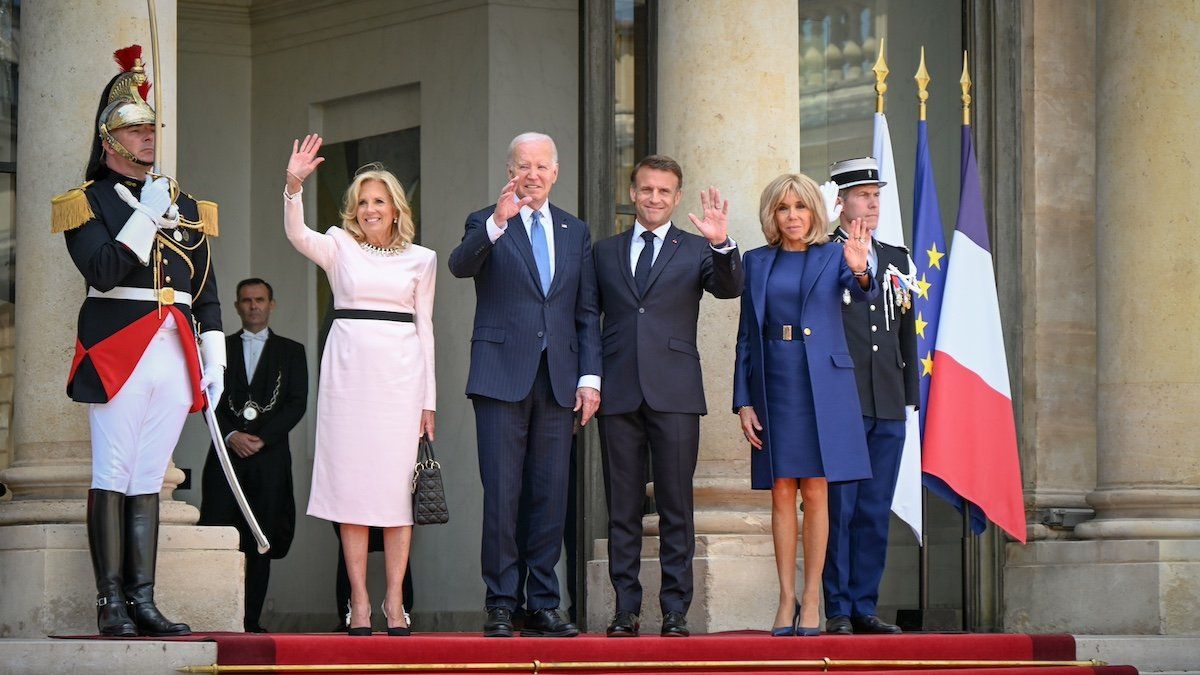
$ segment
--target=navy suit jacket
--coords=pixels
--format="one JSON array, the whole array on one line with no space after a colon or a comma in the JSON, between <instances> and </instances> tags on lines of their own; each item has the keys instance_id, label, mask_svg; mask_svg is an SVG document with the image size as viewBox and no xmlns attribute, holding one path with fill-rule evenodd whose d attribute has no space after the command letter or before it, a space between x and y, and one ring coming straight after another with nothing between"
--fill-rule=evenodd
<instances>
[{"instance_id":1,"label":"navy suit jacket","mask_svg":"<svg viewBox=\"0 0 1200 675\"><path fill-rule=\"evenodd\" d=\"M589 229L584 222L551 204L552 222L545 224L554 240L555 269L549 293L543 294L530 242L519 214L508 221L506 232L493 243L488 237L486 222L495 209L494 205L468 215L463 239L448 258L451 273L458 278L474 277L476 291L476 308L471 343L471 360L466 390L467 396L482 396L510 402L523 400L530 392L538 370L544 339L549 373L556 402L563 407L573 407L580 375L601 375L601 362L597 290Z\"/></svg>"},{"instance_id":2,"label":"navy suit jacket","mask_svg":"<svg viewBox=\"0 0 1200 675\"><path fill-rule=\"evenodd\" d=\"M861 288L844 260L842 244L832 242L810 248L800 285L804 298L800 325L794 328L795 338L804 340L814 402L821 456L827 480L835 482L870 477L871 471L854 372L854 362L849 352L842 320L842 299L846 290L854 301L870 300L880 289L873 278L868 289ZM744 254L747 292L743 293L736 350L733 404L734 411L745 405L751 405L764 429L759 435L763 442L764 461L752 462L752 488L769 490L773 485L771 449L764 377L765 367L762 332L765 317L767 281L779 247L760 247Z\"/></svg>"},{"instance_id":3,"label":"navy suit jacket","mask_svg":"<svg viewBox=\"0 0 1200 675\"><path fill-rule=\"evenodd\" d=\"M604 390L599 411L600 415L629 413L637 410L643 401L657 412L703 414L707 413L697 341L697 328L700 300L706 290L719 298L735 298L742 292L743 276L739 250L717 254L703 237L682 231L671 225L651 269L645 296L639 296L629 261L633 229L598 242L594 247L603 321L602 333Z\"/></svg>"}]
</instances>

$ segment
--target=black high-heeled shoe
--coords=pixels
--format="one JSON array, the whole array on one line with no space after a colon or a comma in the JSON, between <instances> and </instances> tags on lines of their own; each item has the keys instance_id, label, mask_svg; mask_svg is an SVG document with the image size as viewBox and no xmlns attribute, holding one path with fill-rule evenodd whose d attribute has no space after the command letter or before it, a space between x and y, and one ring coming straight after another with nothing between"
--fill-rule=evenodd
<instances>
[{"instance_id":1,"label":"black high-heeled shoe","mask_svg":"<svg viewBox=\"0 0 1200 675\"><path fill-rule=\"evenodd\" d=\"M347 627L347 634L350 636L372 636L372 629L370 625L363 627L351 627L351 622L352 612L349 600L347 603L347 612L345 616L345 619Z\"/></svg>"},{"instance_id":2,"label":"black high-heeled shoe","mask_svg":"<svg viewBox=\"0 0 1200 675\"><path fill-rule=\"evenodd\" d=\"M784 637L797 635L798 628L800 619L801 607L800 603L796 600L794 608L792 625L788 626L774 627L770 630L773 637Z\"/></svg>"},{"instance_id":3,"label":"black high-heeled shoe","mask_svg":"<svg viewBox=\"0 0 1200 675\"><path fill-rule=\"evenodd\" d=\"M405 620L405 626L401 627L397 627L387 626L387 634L390 636L411 636L411 630L409 625L409 616L407 612L403 612ZM380 606L386 619L390 622L390 618L388 615L386 608L386 601Z\"/></svg>"}]
</instances>

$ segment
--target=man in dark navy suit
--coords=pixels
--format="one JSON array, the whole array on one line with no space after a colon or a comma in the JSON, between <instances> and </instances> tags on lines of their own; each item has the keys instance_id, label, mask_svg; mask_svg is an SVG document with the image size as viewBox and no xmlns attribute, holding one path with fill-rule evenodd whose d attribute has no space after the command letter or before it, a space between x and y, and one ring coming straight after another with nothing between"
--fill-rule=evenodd
<instances>
[{"instance_id":1,"label":"man in dark navy suit","mask_svg":"<svg viewBox=\"0 0 1200 675\"><path fill-rule=\"evenodd\" d=\"M683 173L677 162L667 156L651 155L641 160L632 170L630 192L638 216L632 229L599 242L594 249L604 325L602 335L605 394L598 414L609 519L609 573L616 595L616 613L606 633L611 637L636 637L643 591L638 580L642 541L642 508L646 483L647 453L652 463L655 503L660 519L660 540L662 636L687 637L686 615L692 598L692 560L695 549L692 484L699 447L699 417L707 412L697 342L698 307L705 290L719 298L735 298L742 292L744 275L736 244L727 237L727 205L714 188L701 192L704 220L688 214L701 236L682 231L673 224L670 216L681 201Z\"/></svg>"},{"instance_id":2,"label":"man in dark navy suit","mask_svg":"<svg viewBox=\"0 0 1200 675\"><path fill-rule=\"evenodd\" d=\"M847 343L853 360L872 471L871 479L829 484L830 530L823 580L828 633L895 634L902 629L877 617L876 606L886 558L891 504L896 485L905 437L905 406L919 404L917 370L915 320L906 291L892 282L897 274L909 275L908 250L880 242L871 236L868 267L883 290L871 303L846 301L842 310ZM842 206L840 227L832 234L833 241L846 241L848 225L857 218L873 233L878 224L880 182L877 161L870 157L841 161L831 165L831 178L837 185Z\"/></svg>"},{"instance_id":3,"label":"man in dark navy suit","mask_svg":"<svg viewBox=\"0 0 1200 675\"><path fill-rule=\"evenodd\" d=\"M463 239L449 257L449 268L457 278L474 277L477 297L467 389L476 413L479 464L484 493L481 557L483 579L487 588L485 637L512 637L512 612L517 607L518 560L527 565L526 600L529 613L521 635L559 637L576 636L578 629L559 615L559 585L554 569L561 552L575 411L586 425L600 404L599 311L588 225L549 202L550 191L558 176L558 157L553 139L541 133L525 133L514 138L508 149L507 169L510 181L503 187L496 205L468 215ZM517 524L523 486L528 486L528 528L518 541Z\"/></svg>"}]
</instances>

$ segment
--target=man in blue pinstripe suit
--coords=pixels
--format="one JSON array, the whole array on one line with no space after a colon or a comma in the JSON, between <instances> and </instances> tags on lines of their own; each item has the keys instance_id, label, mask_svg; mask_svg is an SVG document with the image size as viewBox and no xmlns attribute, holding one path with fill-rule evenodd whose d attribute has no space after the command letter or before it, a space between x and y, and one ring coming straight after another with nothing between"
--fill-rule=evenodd
<instances>
[{"instance_id":1,"label":"man in blue pinstripe suit","mask_svg":"<svg viewBox=\"0 0 1200 675\"><path fill-rule=\"evenodd\" d=\"M468 215L463 239L449 257L449 269L457 278L474 277L477 297L467 389L476 413L480 473L484 491L482 575L487 588L485 637L512 637L512 613L517 603L518 559L527 565L526 603L530 612L521 635L560 637L576 636L578 629L559 615L559 587L554 567L560 557L566 508L570 453L575 411L586 425L599 406L601 363L597 290L588 225L549 202L549 193L559 174L555 142L544 134L528 133L515 137L508 149L507 169L510 180L502 189L497 204ZM529 486L528 532L518 541L517 518L523 484Z\"/></svg>"}]
</instances>

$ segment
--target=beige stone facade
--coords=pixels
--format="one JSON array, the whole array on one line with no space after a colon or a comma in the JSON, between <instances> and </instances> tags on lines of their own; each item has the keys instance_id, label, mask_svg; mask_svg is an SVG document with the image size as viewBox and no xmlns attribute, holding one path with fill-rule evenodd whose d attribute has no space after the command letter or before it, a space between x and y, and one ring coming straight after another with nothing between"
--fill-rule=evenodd
<instances>
[{"instance_id":1,"label":"beige stone facade","mask_svg":"<svg viewBox=\"0 0 1200 675\"><path fill-rule=\"evenodd\" d=\"M1193 419L1200 408L1200 362L1189 282L1197 235L1191 185L1200 145L1196 131L1199 7L1183 0L1020 0L1017 53L976 45L975 65L1008 59L1018 74L1012 87L991 79L977 101L1019 97L1020 117L1013 147L984 146L985 175L1015 174L1018 218L998 255L1000 284L1019 282L1020 298L1003 315L1013 367L1030 544L1007 544L996 578L976 588L1004 630L1175 635L1200 632L1200 455L1191 446ZM570 0L401 2L358 0L333 4L310 0L159 0L169 132L168 163L191 192L222 203L218 274L228 331L238 324L228 300L238 278L268 277L281 292L276 330L307 345L314 388L310 414L292 434L299 526L292 555L275 566L265 623L276 629L331 627L336 542L329 524L303 516L312 461L318 333L315 272L285 242L279 217L282 165L290 139L314 130L337 142L403 129L421 128L422 241L445 257L459 239L464 214L495 200L508 139L533 128L558 138L561 171L554 202L576 211L580 180L579 3ZM49 234L47 202L81 175L98 90L113 72L107 53L147 36L141 0L22 3L15 328L0 331L0 478L13 493L0 507L0 638L88 631L91 575L82 520L90 466L86 411L62 394L79 298L79 281L60 241ZM758 245L757 193L774 175L807 166L799 100L820 54L787 37L801 19L796 1L672 0L657 3L657 148L683 163L690 187L681 210L695 209L695 189L714 184L731 200L731 234L748 248ZM699 631L764 627L776 594L767 494L749 491L749 460L728 410L737 302L704 299L700 340L709 404L696 479L697 593L690 622ZM474 297L470 284L442 274L437 309L440 454L447 469L452 524L416 532L417 629L473 629L481 618L478 561L480 500L472 411L462 394ZM207 630L240 629L241 559L232 530L196 528L197 488L165 499L161 599L174 614ZM612 608L602 539L586 545L587 628L601 630ZM915 548L891 559L906 572L885 581L885 602L898 607L915 597ZM197 484L207 446L203 427L191 421L175 458ZM656 627L656 521L648 517L644 561L648 631ZM937 96L949 96L954 78L939 72ZM170 497L184 472L171 470L163 497ZM964 0L978 22L987 0ZM542 35L536 60L528 54L530 32ZM1122 600L1097 590L1120 587ZM895 144L909 132L894 124Z\"/></svg>"}]
</instances>

